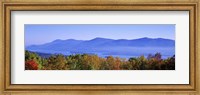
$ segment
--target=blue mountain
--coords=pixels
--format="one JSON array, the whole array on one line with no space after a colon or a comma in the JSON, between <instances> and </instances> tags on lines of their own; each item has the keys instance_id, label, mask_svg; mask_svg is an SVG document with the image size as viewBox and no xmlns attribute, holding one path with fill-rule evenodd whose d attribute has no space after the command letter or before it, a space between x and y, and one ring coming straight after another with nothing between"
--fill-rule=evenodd
<instances>
[{"instance_id":1,"label":"blue mountain","mask_svg":"<svg viewBox=\"0 0 200 95\"><path fill-rule=\"evenodd\" d=\"M132 55L133 53L136 54L139 48L146 48L142 54L148 53L161 52L168 54L168 51L170 51L171 53L171 48L173 48L172 50L174 50L175 46L175 42L174 40L159 38L155 38L155 39L144 37L146 38L134 39L130 40L124 39L118 39L118 40L103 38L98 38L100 37L89 40L78 40L72 39L62 40L58 39L48 43L40 45L33 45L26 47L26 50L38 52L47 53L60 53L64 54L81 53L93 53L97 54L103 53L104 55L107 54L123 54L128 55L128 54ZM169 50L164 52L163 48ZM138 54L141 54L141 52L138 52ZM172 51L173 54L176 52ZM151 51L153 52L149 52L150 51Z\"/></svg>"},{"instance_id":2,"label":"blue mountain","mask_svg":"<svg viewBox=\"0 0 200 95\"><path fill-rule=\"evenodd\" d=\"M73 45L74 46L75 46L81 43L82 42L84 41L80 40L76 40L72 39L64 40L56 39L58 40L55 40L51 42L45 44L39 45L32 45L25 48L28 50L37 50L35 51L40 50L44 50L42 49L47 50L62 50L71 49Z\"/></svg>"},{"instance_id":3,"label":"blue mountain","mask_svg":"<svg viewBox=\"0 0 200 95\"><path fill-rule=\"evenodd\" d=\"M139 47L171 47L175 46L175 42L176 41L167 39L159 38L155 39L147 38L146 37L144 38L136 39L132 40L128 40L124 39L114 40L110 42L102 44L104 45L102 46L124 46Z\"/></svg>"}]
</instances>

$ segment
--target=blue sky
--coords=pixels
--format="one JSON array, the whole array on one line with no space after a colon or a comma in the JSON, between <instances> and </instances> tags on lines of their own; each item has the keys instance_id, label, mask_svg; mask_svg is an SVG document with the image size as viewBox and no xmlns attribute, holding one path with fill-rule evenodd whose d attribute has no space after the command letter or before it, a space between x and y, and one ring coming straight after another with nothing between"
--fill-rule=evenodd
<instances>
[{"instance_id":1,"label":"blue sky","mask_svg":"<svg viewBox=\"0 0 200 95\"><path fill-rule=\"evenodd\" d=\"M31 45L35 45L47 43L55 40L58 39L66 40L67 39L87 40L93 39L97 37L107 38L114 39L134 39L146 37L153 38L163 38L175 40L175 24L25 24L25 45L27 46Z\"/></svg>"}]
</instances>

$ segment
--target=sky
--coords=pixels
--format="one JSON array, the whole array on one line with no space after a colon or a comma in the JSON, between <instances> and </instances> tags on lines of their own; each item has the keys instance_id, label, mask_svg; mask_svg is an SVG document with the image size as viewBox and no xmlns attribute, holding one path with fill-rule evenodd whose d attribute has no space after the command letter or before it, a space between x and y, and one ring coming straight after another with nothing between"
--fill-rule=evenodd
<instances>
[{"instance_id":1,"label":"sky","mask_svg":"<svg viewBox=\"0 0 200 95\"><path fill-rule=\"evenodd\" d=\"M25 29L24 27L25 33L25 46L33 45L37 45L46 43L51 42L57 39L65 40L68 39L85 40L89 40L93 39L97 37L115 39L136 39L145 37L152 38L163 38L175 40L175 24L25 24Z\"/></svg>"}]
</instances>

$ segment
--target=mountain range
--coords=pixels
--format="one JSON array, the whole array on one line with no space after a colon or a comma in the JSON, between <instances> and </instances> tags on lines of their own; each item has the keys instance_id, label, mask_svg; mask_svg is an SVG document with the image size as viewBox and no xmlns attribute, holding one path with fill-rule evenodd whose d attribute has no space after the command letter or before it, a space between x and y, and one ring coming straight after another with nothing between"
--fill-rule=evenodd
<instances>
[{"instance_id":1,"label":"mountain range","mask_svg":"<svg viewBox=\"0 0 200 95\"><path fill-rule=\"evenodd\" d=\"M109 54L122 55L120 54L130 55L132 54L131 51L136 51L141 50L145 48L145 49L147 52L145 52L141 54L147 53L162 52L163 49L172 50L175 48L175 41L170 39L158 38L152 39L154 38L146 38L148 37L142 38L129 40L125 39L121 39L115 40L113 39L103 38L98 37L90 40L78 40L72 39L62 40L58 39L51 42L40 45L33 45L26 47L26 50L33 51L41 52L46 53L60 53L68 55L74 53L99 53L109 55ZM148 51L148 50L151 51L152 48L153 50L153 52L149 52ZM136 52L133 53L140 54L140 52L136 53ZM175 51L171 52L174 53L174 52ZM168 51L163 51L166 52Z\"/></svg>"}]
</instances>

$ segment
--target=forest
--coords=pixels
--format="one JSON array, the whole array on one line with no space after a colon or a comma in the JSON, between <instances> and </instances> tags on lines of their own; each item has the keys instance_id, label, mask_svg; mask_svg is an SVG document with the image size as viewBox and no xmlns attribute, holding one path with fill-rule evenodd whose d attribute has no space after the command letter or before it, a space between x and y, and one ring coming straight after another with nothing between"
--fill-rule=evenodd
<instances>
[{"instance_id":1,"label":"forest","mask_svg":"<svg viewBox=\"0 0 200 95\"><path fill-rule=\"evenodd\" d=\"M110 56L108 56L105 58L99 57L98 55L84 54L80 54L68 55L68 56L60 54L53 54L48 57L43 57L38 55L37 53L25 50L25 70L175 70L175 55L172 56L165 59L162 59L162 55L159 53L153 54L155 55L150 54L146 57L142 55L143 56L137 57L132 57L128 59Z\"/></svg>"}]
</instances>

